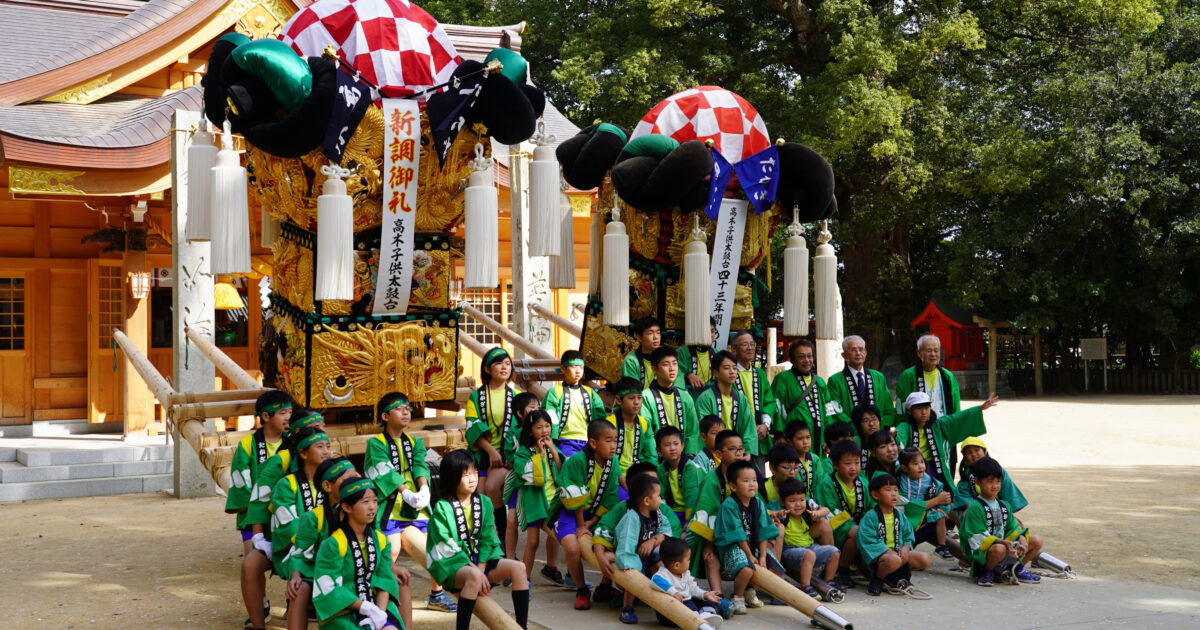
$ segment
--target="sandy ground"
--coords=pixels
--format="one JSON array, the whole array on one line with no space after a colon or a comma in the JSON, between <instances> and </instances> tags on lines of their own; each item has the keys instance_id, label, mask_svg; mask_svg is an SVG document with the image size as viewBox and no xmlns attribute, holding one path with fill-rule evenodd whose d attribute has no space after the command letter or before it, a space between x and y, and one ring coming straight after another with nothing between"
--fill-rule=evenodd
<instances>
[{"instance_id":1,"label":"sandy ground","mask_svg":"<svg viewBox=\"0 0 1200 630\"><path fill-rule=\"evenodd\" d=\"M978 589L941 567L921 579L936 601L923 603L889 597L877 602L856 591L836 610L862 627L912 627L919 617L923 627L993 627L992 623L969 623L953 610L976 608L999 628L1006 614L1019 609L1035 618L1013 627L1176 627L1200 624L1200 546L1180 544L1194 537L1194 521L1200 514L1200 450L1200 397L1103 397L1005 401L986 415L990 452L1005 465L1032 503L1020 517L1046 539L1048 552L1072 563L1085 579L1019 588L1034 594L1021 601L1003 595L1008 589ZM240 628L244 618L237 578L242 546L219 498L179 502L163 495L125 496L0 504L5 523L0 560L0 626L33 628ZM605 609L580 614L570 610L570 591L535 587L533 619L538 627L561 627L585 619L593 625L616 627L615 614ZM452 628L454 616L420 610L428 584L415 576L416 628ZM795 626L796 614L770 606L751 617L736 618L730 626ZM277 618L283 614L282 582L274 581L268 589ZM643 623L653 620L649 611L641 612ZM505 593L498 600L510 608Z\"/></svg>"}]
</instances>

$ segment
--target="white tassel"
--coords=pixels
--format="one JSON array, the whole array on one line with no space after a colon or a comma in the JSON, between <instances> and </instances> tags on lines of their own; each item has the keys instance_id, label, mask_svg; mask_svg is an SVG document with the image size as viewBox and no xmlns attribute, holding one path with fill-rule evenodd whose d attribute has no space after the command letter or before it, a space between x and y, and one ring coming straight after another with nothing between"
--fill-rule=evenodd
<instances>
[{"instance_id":1,"label":"white tassel","mask_svg":"<svg viewBox=\"0 0 1200 630\"><path fill-rule=\"evenodd\" d=\"M483 156L483 145L477 143L475 149L476 158L470 162L473 171L469 177L465 198L464 226L465 236L464 289L495 289L498 285L498 193L493 181L492 160Z\"/></svg>"},{"instance_id":2,"label":"white tassel","mask_svg":"<svg viewBox=\"0 0 1200 630\"><path fill-rule=\"evenodd\" d=\"M607 225L603 241L603 272L602 281L604 324L611 326L629 326L629 241L625 226L620 220L620 209L614 204L612 219Z\"/></svg>"},{"instance_id":3,"label":"white tassel","mask_svg":"<svg viewBox=\"0 0 1200 630\"><path fill-rule=\"evenodd\" d=\"M794 219L788 230L789 236L784 253L784 305L783 334L788 337L803 337L808 335L809 329L808 297L809 291L809 254L803 234L804 230L794 209Z\"/></svg>"},{"instance_id":4,"label":"white tassel","mask_svg":"<svg viewBox=\"0 0 1200 630\"><path fill-rule=\"evenodd\" d=\"M816 335L817 339L837 339L837 312L840 300L836 278L837 262L834 248L829 243L831 236L826 222L822 221L818 240L819 244L814 254L814 276Z\"/></svg>"},{"instance_id":5,"label":"white tassel","mask_svg":"<svg viewBox=\"0 0 1200 630\"><path fill-rule=\"evenodd\" d=\"M599 296L601 291L601 280L604 248L603 243L605 228L602 212L596 212L591 215L591 221L589 231L589 267L588 296Z\"/></svg>"},{"instance_id":6,"label":"white tassel","mask_svg":"<svg viewBox=\"0 0 1200 630\"><path fill-rule=\"evenodd\" d=\"M212 224L211 193L211 172L216 160L218 152L213 136L205 128L193 133L186 153L188 182L187 195L187 218L185 232L185 239L190 242L207 241L211 239ZM207 126L207 121L202 121L202 125Z\"/></svg>"},{"instance_id":7,"label":"white tassel","mask_svg":"<svg viewBox=\"0 0 1200 630\"><path fill-rule=\"evenodd\" d=\"M553 136L547 136L544 132L544 122L539 120L537 133L532 140L539 145L534 149L530 169L530 213L529 250L531 256L558 256L561 252L559 235L560 225L559 215L560 169L553 147L547 146L554 141Z\"/></svg>"},{"instance_id":8,"label":"white tassel","mask_svg":"<svg viewBox=\"0 0 1200 630\"><path fill-rule=\"evenodd\" d=\"M266 249L272 249L276 241L281 235L281 227L280 220L269 213L265 208L261 208L261 223L260 234L261 246Z\"/></svg>"},{"instance_id":9,"label":"white tassel","mask_svg":"<svg viewBox=\"0 0 1200 630\"><path fill-rule=\"evenodd\" d=\"M321 172L327 176L323 186L323 194L318 197L317 210L317 254L314 296L315 300L352 300L354 295L354 274L353 270L354 256L353 203L347 192L345 182L340 178L349 176L352 172L335 165L321 167Z\"/></svg>"},{"instance_id":10,"label":"white tassel","mask_svg":"<svg viewBox=\"0 0 1200 630\"><path fill-rule=\"evenodd\" d=\"M573 213L569 197L564 192L560 194L559 210L560 214L560 227L559 237L560 255L552 256L550 262L550 289L575 290L575 263L573 233Z\"/></svg>"},{"instance_id":11,"label":"white tassel","mask_svg":"<svg viewBox=\"0 0 1200 630\"><path fill-rule=\"evenodd\" d=\"M211 252L212 256L211 273L215 275L249 274L251 270L250 263L250 234L246 169L242 167L238 154L233 148L233 141L230 123L226 119L221 140L221 149L217 155L215 165L211 170L212 244Z\"/></svg>"},{"instance_id":12,"label":"white tassel","mask_svg":"<svg viewBox=\"0 0 1200 630\"><path fill-rule=\"evenodd\" d=\"M685 291L685 336L684 341L686 345L706 346L712 344L712 334L710 324L710 314L712 309L709 280L710 268L705 234L699 225L699 217L697 213L690 241L686 244L683 263Z\"/></svg>"}]
</instances>

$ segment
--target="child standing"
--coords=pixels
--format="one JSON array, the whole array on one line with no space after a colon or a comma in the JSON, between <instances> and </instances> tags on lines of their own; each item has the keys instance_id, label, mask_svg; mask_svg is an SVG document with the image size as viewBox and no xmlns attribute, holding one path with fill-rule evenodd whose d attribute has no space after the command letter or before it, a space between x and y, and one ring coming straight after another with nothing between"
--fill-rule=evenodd
<instances>
[{"instance_id":1,"label":"child standing","mask_svg":"<svg viewBox=\"0 0 1200 630\"><path fill-rule=\"evenodd\" d=\"M560 508L558 475L562 462L562 456L555 447L552 439L553 423L549 412L537 410L527 413L521 425L520 445L514 457L514 471L520 479L517 492L521 527L526 531L527 539L523 557L528 575L532 576L534 561L539 543L540 530L555 519ZM547 563L542 570L543 575L558 584L563 583L561 574L548 555Z\"/></svg>"},{"instance_id":2,"label":"child standing","mask_svg":"<svg viewBox=\"0 0 1200 630\"><path fill-rule=\"evenodd\" d=\"M490 499L478 492L478 473L475 460L468 451L460 449L447 453L440 464L439 501L433 507L426 544L428 568L432 579L448 589L459 589L456 630L468 630L477 598L490 596L491 582L512 579L512 599L516 621L523 628L527 626L529 603L529 583L524 565L516 560L503 558L494 522Z\"/></svg>"},{"instance_id":3,"label":"child standing","mask_svg":"<svg viewBox=\"0 0 1200 630\"><path fill-rule=\"evenodd\" d=\"M813 573L824 568L825 582L833 582L840 555L837 547L830 544L820 544L813 532L814 525L823 525L828 532L826 518L831 512L807 497L808 490L804 483L795 478L784 480L777 485L782 509L777 506L771 516L783 535L775 540L775 548L785 569L797 579L805 593L820 600L820 594L811 584Z\"/></svg>"},{"instance_id":4,"label":"child standing","mask_svg":"<svg viewBox=\"0 0 1200 630\"><path fill-rule=\"evenodd\" d=\"M310 427L301 430L295 434L294 457L298 464L298 470L280 480L272 491L271 510L271 529L273 553L273 567L278 576L288 576L287 557L290 551L300 516L316 507L323 499L316 473L317 467L330 457L331 443L327 434Z\"/></svg>"},{"instance_id":5,"label":"child standing","mask_svg":"<svg viewBox=\"0 0 1200 630\"><path fill-rule=\"evenodd\" d=\"M567 350L561 356L561 368L564 380L548 390L540 407L550 413L552 420L552 437L564 457L569 457L583 448L587 441L587 426L590 421L604 419L606 415L604 403L595 390L580 383L585 373L585 362L583 354L577 350Z\"/></svg>"},{"instance_id":6,"label":"child standing","mask_svg":"<svg viewBox=\"0 0 1200 630\"><path fill-rule=\"evenodd\" d=\"M392 569L387 538L373 527L377 514L378 505L373 483L365 478L345 479L339 487L340 526L319 546L314 573L313 600L322 630L404 629L396 603L399 596L396 577Z\"/></svg>"},{"instance_id":7,"label":"child standing","mask_svg":"<svg viewBox=\"0 0 1200 630\"><path fill-rule=\"evenodd\" d=\"M589 443L583 450L568 458L562 466L560 496L562 506L555 527L555 533L565 552L569 572L577 586L576 610L588 610L591 606L591 593L584 579L581 557L580 539L591 534L591 529L617 502L615 477L619 475L619 466L615 455L617 448L617 430L608 421L593 421L589 426Z\"/></svg>"},{"instance_id":8,"label":"child standing","mask_svg":"<svg viewBox=\"0 0 1200 630\"><path fill-rule=\"evenodd\" d=\"M376 422L383 430L368 442L364 460L366 476L374 482L381 498L381 506L377 527L388 539L393 563L397 562L403 546L403 532L408 527L413 527L424 533L428 531L429 507L431 497L425 444L421 438L407 434L405 430L411 422L411 406L405 394L394 392L383 395L376 407ZM432 583L427 606L434 611L455 612L456 605L437 583Z\"/></svg>"},{"instance_id":9,"label":"child standing","mask_svg":"<svg viewBox=\"0 0 1200 630\"><path fill-rule=\"evenodd\" d=\"M754 589L747 587L757 567L779 571L783 569L769 551L770 541L778 536L778 529L767 514L765 504L757 497L758 491L757 471L750 461L741 460L732 463L727 469L726 478L732 489L732 494L722 502L717 518L715 541L721 562L722 572L734 578L734 594L732 600L735 614L746 614L747 607L756 608L764 606Z\"/></svg>"},{"instance_id":10,"label":"child standing","mask_svg":"<svg viewBox=\"0 0 1200 630\"><path fill-rule=\"evenodd\" d=\"M982 405L940 417L933 413L928 393L918 391L909 394L905 402L906 414L899 423L896 438L903 447L914 446L920 450L926 462L932 463L927 472L947 487L952 487L954 476L952 457L954 456L953 445L965 439L987 433L982 412L998 403L998 397L992 393Z\"/></svg>"},{"instance_id":11,"label":"child standing","mask_svg":"<svg viewBox=\"0 0 1200 630\"><path fill-rule=\"evenodd\" d=\"M880 595L885 583L891 588L903 591L911 587L911 570L922 571L931 565L930 556L921 552L912 551L915 544L913 530L907 518L895 510L899 500L899 491L896 479L885 472L872 479L869 488L871 497L876 503L875 509L867 512L862 518L857 535L857 544L859 555L869 568L871 579L868 589L870 595Z\"/></svg>"},{"instance_id":12,"label":"child standing","mask_svg":"<svg viewBox=\"0 0 1200 630\"><path fill-rule=\"evenodd\" d=\"M743 394L734 388L734 384L738 377L736 360L728 351L722 351L714 354L713 363L714 383L706 389L696 400L697 414L701 416L714 415L720 417L726 429L736 430L742 438L744 448L753 454L758 452L758 434L749 403Z\"/></svg>"},{"instance_id":13,"label":"child standing","mask_svg":"<svg viewBox=\"0 0 1200 630\"><path fill-rule=\"evenodd\" d=\"M512 436L516 429L514 421L514 398L518 392L509 382L512 372L511 356L502 348L493 348L486 353L482 362L481 379L484 384L472 393L465 407L465 418L467 425L465 439L476 458L478 475L484 482L484 491L494 507L493 519L503 542L506 539L508 521L503 496L503 489L509 468L508 457Z\"/></svg>"},{"instance_id":14,"label":"child standing","mask_svg":"<svg viewBox=\"0 0 1200 630\"><path fill-rule=\"evenodd\" d=\"M623 571L639 570L648 577L656 572L660 564L658 548L671 533L671 525L660 512L661 499L659 479L650 474L643 474L634 479L630 486L629 508L618 524L616 530L616 568ZM628 625L638 623L632 606L634 598L633 592L627 590L624 594L620 620Z\"/></svg>"},{"instance_id":15,"label":"child standing","mask_svg":"<svg viewBox=\"0 0 1200 630\"><path fill-rule=\"evenodd\" d=\"M899 503L915 532L914 546L923 542L929 542L935 545L935 552L944 559L953 559L954 556L947 544L947 514L946 509L952 501L952 495L939 482L926 472L926 462L918 449L910 447L900 452L899 457L901 475L898 480L899 484Z\"/></svg>"},{"instance_id":16,"label":"child standing","mask_svg":"<svg viewBox=\"0 0 1200 630\"><path fill-rule=\"evenodd\" d=\"M653 372L653 380L643 393L643 407L640 414L649 421L653 431L669 426L679 429L686 436L685 449L689 454L699 452L701 445L697 430L697 416L693 397L685 390L674 385L678 379L678 362L674 352L670 347L663 346L654 350L650 356Z\"/></svg>"},{"instance_id":17,"label":"child standing","mask_svg":"<svg viewBox=\"0 0 1200 630\"><path fill-rule=\"evenodd\" d=\"M659 553L662 565L651 579L654 586L679 600L690 609L697 612L704 621L714 628L719 628L722 624L723 620L712 605L721 603L721 594L716 591L705 591L698 586L690 572L690 550L686 542L676 537L669 537L659 545ZM674 623L660 613L656 613L659 623L668 627L676 627Z\"/></svg>"},{"instance_id":18,"label":"child standing","mask_svg":"<svg viewBox=\"0 0 1200 630\"><path fill-rule=\"evenodd\" d=\"M293 473L298 469L298 462L294 456L295 435L302 429L310 427L320 431L325 431L325 424L323 416L314 410L306 407L293 407L291 416L281 442L274 454L259 469L246 512L246 522L250 525L258 524L268 527L271 516L271 493L274 487L285 475Z\"/></svg>"},{"instance_id":19,"label":"child standing","mask_svg":"<svg viewBox=\"0 0 1200 630\"><path fill-rule=\"evenodd\" d=\"M992 586L996 579L995 572L997 568L1015 565L1011 571L1013 578L1020 582L1037 583L1041 579L1024 568L1026 563L1037 558L1042 547L1042 540L1037 536L1032 534L1018 522L1010 507L999 496L1003 478L1003 469L996 460L985 456L974 463L971 472L978 484L979 496L966 508L960 528L960 537L971 557L971 574L979 586Z\"/></svg>"},{"instance_id":20,"label":"child standing","mask_svg":"<svg viewBox=\"0 0 1200 630\"><path fill-rule=\"evenodd\" d=\"M642 389L637 381L629 377L623 377L611 387L617 404L614 414L607 417L607 421L613 425L617 432L617 458L619 465L619 480L618 500L628 499L625 471L636 462L654 462L656 458L653 433L647 420L640 415L643 404Z\"/></svg>"},{"instance_id":21,"label":"child standing","mask_svg":"<svg viewBox=\"0 0 1200 630\"><path fill-rule=\"evenodd\" d=\"M860 448L849 438L834 443L829 458L835 470L830 476L819 478L815 493L818 504L829 509L833 515L829 522L833 530L835 545L840 548L839 566L835 576L836 586L843 590L855 587L850 575L849 566L858 559L857 539L859 522L874 505L874 501L868 493L866 477L860 472ZM838 423L833 426L846 425Z\"/></svg>"}]
</instances>

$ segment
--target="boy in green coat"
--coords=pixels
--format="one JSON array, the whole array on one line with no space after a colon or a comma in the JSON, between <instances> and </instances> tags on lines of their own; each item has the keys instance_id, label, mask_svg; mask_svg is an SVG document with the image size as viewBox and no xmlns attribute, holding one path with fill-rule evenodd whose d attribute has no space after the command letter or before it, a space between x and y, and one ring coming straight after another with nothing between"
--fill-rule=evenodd
<instances>
[{"instance_id":1,"label":"boy in green coat","mask_svg":"<svg viewBox=\"0 0 1200 630\"><path fill-rule=\"evenodd\" d=\"M803 420L809 425L814 443L824 444L824 428L828 425L829 399L825 381L813 371L815 352L815 345L810 340L802 338L794 341L789 347L789 357L793 364L791 369L777 375L772 385L779 410L778 414L774 421L773 431L781 433L788 423L795 420Z\"/></svg>"},{"instance_id":2,"label":"boy in green coat","mask_svg":"<svg viewBox=\"0 0 1200 630\"><path fill-rule=\"evenodd\" d=\"M298 463L292 454L293 436L302 429L308 427L325 432L325 424L323 416L314 410L304 407L293 407L291 418L280 445L274 454L259 469L246 512L246 522L249 527L256 524L264 526L264 534L269 531L271 493L276 484L286 475L297 471Z\"/></svg>"},{"instance_id":3,"label":"boy in green coat","mask_svg":"<svg viewBox=\"0 0 1200 630\"><path fill-rule=\"evenodd\" d=\"M592 547L602 574L602 579L595 589L595 598L600 601L609 601L614 599L614 591L612 587L612 575L616 568L614 553L616 549L617 527L621 520L630 509L628 501L620 501L599 520L593 529ZM671 536L680 536L682 531L681 522L663 500L658 509L663 518L670 526ZM655 467L649 463L638 463L630 467L626 474L627 481L632 484L635 479L643 475L648 475L659 479Z\"/></svg>"},{"instance_id":4,"label":"boy in green coat","mask_svg":"<svg viewBox=\"0 0 1200 630\"><path fill-rule=\"evenodd\" d=\"M580 539L591 534L591 528L617 503L616 478L620 473L616 456L617 444L617 432L613 424L606 421L593 421L589 426L587 447L566 460L562 468L560 494L562 506L555 527L555 533L565 552L569 571L577 587L576 610L588 610L591 606L591 593L584 580Z\"/></svg>"},{"instance_id":5,"label":"boy in green coat","mask_svg":"<svg viewBox=\"0 0 1200 630\"><path fill-rule=\"evenodd\" d=\"M783 437L787 445L791 446L796 452L800 462L794 477L803 482L806 488L815 489L817 480L832 473L832 467L828 459L813 452L813 443L810 429L807 423L801 420L788 422L784 430Z\"/></svg>"},{"instance_id":6,"label":"boy in green coat","mask_svg":"<svg viewBox=\"0 0 1200 630\"><path fill-rule=\"evenodd\" d=\"M596 391L589 387L580 384L585 372L585 362L583 354L577 350L567 350L561 355L562 382L556 384L548 390L541 404L542 409L551 413L553 427L552 436L564 458L569 457L583 448L587 441L587 425L592 421L606 418L606 412L604 403Z\"/></svg>"},{"instance_id":7,"label":"boy in green coat","mask_svg":"<svg viewBox=\"0 0 1200 630\"><path fill-rule=\"evenodd\" d=\"M680 522L686 522L691 515L689 506L694 507L699 491L705 477L710 470L701 463L696 461L696 456L685 453L683 445L683 434L675 427L669 426L659 430L656 436L657 450L658 454L657 475L662 485L663 502L676 516ZM682 535L677 532L675 536Z\"/></svg>"},{"instance_id":8,"label":"boy in green coat","mask_svg":"<svg viewBox=\"0 0 1200 630\"><path fill-rule=\"evenodd\" d=\"M742 460L731 463L726 470L726 479L733 493L723 501L718 511L714 541L721 561L722 573L734 577L733 609L735 614L746 614L746 608L758 608L764 605L757 595L755 589L747 587L757 567L783 574L782 567L769 549L770 541L779 535L778 528L768 515L765 504L758 496L757 470L750 461Z\"/></svg>"},{"instance_id":9,"label":"boy in green coat","mask_svg":"<svg viewBox=\"0 0 1200 630\"><path fill-rule=\"evenodd\" d=\"M881 594L884 583L890 588L902 591L911 586L911 571L928 569L932 561L926 553L914 551L915 542L913 529L907 518L895 509L899 500L898 482L891 474L883 473L872 479L869 488L871 497L876 503L876 507L864 515L859 525L857 544L859 556L866 564L871 578L867 593L873 596Z\"/></svg>"},{"instance_id":10,"label":"boy in green coat","mask_svg":"<svg viewBox=\"0 0 1200 630\"><path fill-rule=\"evenodd\" d=\"M709 345L680 346L676 351L679 367L683 377L683 383L693 397L698 396L712 381L711 359L715 351L717 331L714 318L710 317L710 328L712 335L713 343Z\"/></svg>"},{"instance_id":11,"label":"boy in green coat","mask_svg":"<svg viewBox=\"0 0 1200 630\"><path fill-rule=\"evenodd\" d=\"M960 447L963 459L959 470L960 478L955 488L953 509L959 518L968 505L976 499L979 493L977 483L970 471L971 466L976 462L989 454L985 443L979 437L971 437L962 441ZM1018 512L1028 505L1028 501L1012 479L1006 470L1002 470L1003 476L1002 484L999 496L1014 512Z\"/></svg>"},{"instance_id":12,"label":"boy in green coat","mask_svg":"<svg viewBox=\"0 0 1200 630\"><path fill-rule=\"evenodd\" d=\"M818 479L814 494L818 504L829 509L832 515L829 521L834 537L834 543L840 550L839 567L835 576L836 586L843 590L855 588L848 569L858 556L856 539L858 534L858 523L867 512L874 507L874 502L867 490L867 480L861 472L860 448L850 438L834 443L829 458L834 468L834 473Z\"/></svg>"},{"instance_id":13,"label":"boy in green coat","mask_svg":"<svg viewBox=\"0 0 1200 630\"><path fill-rule=\"evenodd\" d=\"M986 434L983 412L998 403L998 397L993 393L982 405L945 416L938 416L932 411L929 396L923 392L912 392L906 399L906 413L903 420L897 427L896 439L902 447L914 446L920 450L927 463L928 472L949 489L954 485L954 463L951 457L956 455L954 445L968 438Z\"/></svg>"},{"instance_id":14,"label":"boy in green coat","mask_svg":"<svg viewBox=\"0 0 1200 630\"><path fill-rule=\"evenodd\" d=\"M960 538L972 561L971 573L979 586L993 586L996 568L1009 573L1008 567L1012 566L1010 579L1014 582L1038 583L1041 579L1025 569L1025 564L1037 558L1042 547L1042 540L1019 523L1010 507L999 498L1004 471L999 463L988 456L976 461L971 471L978 483L980 496L967 507L960 528Z\"/></svg>"},{"instance_id":15,"label":"boy in green coat","mask_svg":"<svg viewBox=\"0 0 1200 630\"><path fill-rule=\"evenodd\" d=\"M625 471L636 462L654 462L656 458L654 435L647 420L639 414L643 404L642 391L637 381L629 377L623 377L611 387L618 407L605 419L617 430L617 459L619 466L618 487L618 500L628 500Z\"/></svg>"},{"instance_id":16,"label":"boy in green coat","mask_svg":"<svg viewBox=\"0 0 1200 630\"><path fill-rule=\"evenodd\" d=\"M685 537L691 551L692 573L698 577L707 575L712 590L720 593L722 589L720 572L721 562L714 542L717 516L722 502L731 494L726 474L729 466L738 461L749 461L749 454L745 451L741 436L733 430L722 430L716 437L714 442L717 467L706 475L696 496L695 504L688 507L690 516Z\"/></svg>"},{"instance_id":17,"label":"boy in green coat","mask_svg":"<svg viewBox=\"0 0 1200 630\"><path fill-rule=\"evenodd\" d=\"M670 522L660 511L661 501L659 480L652 474L644 474L635 478L629 489L628 509L617 525L615 534L616 552L615 557L616 569L623 571L640 571L647 577L653 575L661 564L657 548L672 532ZM620 620L627 624L638 623L633 608L634 593L626 589L624 594Z\"/></svg>"},{"instance_id":18,"label":"boy in green coat","mask_svg":"<svg viewBox=\"0 0 1200 630\"><path fill-rule=\"evenodd\" d=\"M715 355L713 361L714 383L701 394L695 403L698 416L716 415L721 418L725 428L735 430L742 436L743 444L747 452L753 455L758 454L758 432L746 397L734 388L734 384L737 379L737 365L733 355L726 351L721 351Z\"/></svg>"},{"instance_id":19,"label":"boy in green coat","mask_svg":"<svg viewBox=\"0 0 1200 630\"><path fill-rule=\"evenodd\" d=\"M867 355L865 340L856 334L845 338L842 343L842 355L845 361L845 368L827 378L827 394L834 412L830 417L830 421L851 422L851 412L856 406L871 405L883 410L883 415L879 418L883 427L893 427L895 413L885 375L877 370L871 370L864 365ZM867 436L860 436L860 440Z\"/></svg>"},{"instance_id":20,"label":"boy in green coat","mask_svg":"<svg viewBox=\"0 0 1200 630\"><path fill-rule=\"evenodd\" d=\"M697 426L697 416L693 397L685 390L675 386L678 375L678 361L674 352L671 348L664 346L656 349L650 356L654 379L643 392L643 404L641 415L647 419L655 432L665 426L673 426L681 430L685 436L685 450L689 453L697 453L701 447Z\"/></svg>"},{"instance_id":21,"label":"boy in green coat","mask_svg":"<svg viewBox=\"0 0 1200 630\"><path fill-rule=\"evenodd\" d=\"M621 376L634 378L642 383L642 389L648 387L653 378L653 366L650 357L654 350L661 346L662 340L661 326L656 318L647 316L635 321L632 325L631 331L639 346L624 358L621 369ZM683 388L686 384L681 374L673 384L677 387Z\"/></svg>"}]
</instances>

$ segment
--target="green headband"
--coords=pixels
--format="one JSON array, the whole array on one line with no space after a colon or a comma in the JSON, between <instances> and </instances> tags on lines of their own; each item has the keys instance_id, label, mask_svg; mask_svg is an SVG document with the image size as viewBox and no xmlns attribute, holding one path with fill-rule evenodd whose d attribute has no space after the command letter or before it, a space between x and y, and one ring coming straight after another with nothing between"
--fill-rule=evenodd
<instances>
[{"instance_id":1,"label":"green headband","mask_svg":"<svg viewBox=\"0 0 1200 630\"><path fill-rule=\"evenodd\" d=\"M333 483L336 479L346 472L353 469L353 464L347 459L343 459L334 464L327 469L320 481Z\"/></svg>"},{"instance_id":2,"label":"green headband","mask_svg":"<svg viewBox=\"0 0 1200 630\"><path fill-rule=\"evenodd\" d=\"M292 406L291 402L287 401L282 401L266 405L261 412L272 414L282 410L291 408Z\"/></svg>"},{"instance_id":3,"label":"green headband","mask_svg":"<svg viewBox=\"0 0 1200 630\"><path fill-rule=\"evenodd\" d=\"M298 451L305 450L314 444L321 441L329 441L330 439L327 433L321 432L317 432L301 440L296 447Z\"/></svg>"},{"instance_id":4,"label":"green headband","mask_svg":"<svg viewBox=\"0 0 1200 630\"><path fill-rule=\"evenodd\" d=\"M401 393L399 397L380 409L379 414L380 418L377 419L377 426L383 426L387 423L382 418L383 415L388 413L392 410L402 406L407 407L411 406L409 400Z\"/></svg>"},{"instance_id":5,"label":"green headband","mask_svg":"<svg viewBox=\"0 0 1200 630\"><path fill-rule=\"evenodd\" d=\"M623 390L618 390L617 395L618 398L623 398L630 395L642 395L644 390L632 389L625 389Z\"/></svg>"},{"instance_id":6,"label":"green headband","mask_svg":"<svg viewBox=\"0 0 1200 630\"><path fill-rule=\"evenodd\" d=\"M581 367L585 365L584 359L580 358L575 358L566 361L563 364L564 367L570 367L579 366Z\"/></svg>"},{"instance_id":7,"label":"green headband","mask_svg":"<svg viewBox=\"0 0 1200 630\"><path fill-rule=\"evenodd\" d=\"M374 490L374 483L369 479L364 477L356 479L344 488L340 490L341 503L346 503L352 497L369 489Z\"/></svg>"},{"instance_id":8,"label":"green headband","mask_svg":"<svg viewBox=\"0 0 1200 630\"><path fill-rule=\"evenodd\" d=\"M322 415L314 411L303 416L298 419L291 420L289 428L292 432L293 431L325 421Z\"/></svg>"},{"instance_id":9,"label":"green headband","mask_svg":"<svg viewBox=\"0 0 1200 630\"><path fill-rule=\"evenodd\" d=\"M510 358L510 356L506 350L502 348L494 348L486 353L484 357L483 364L485 368L497 362Z\"/></svg>"}]
</instances>

